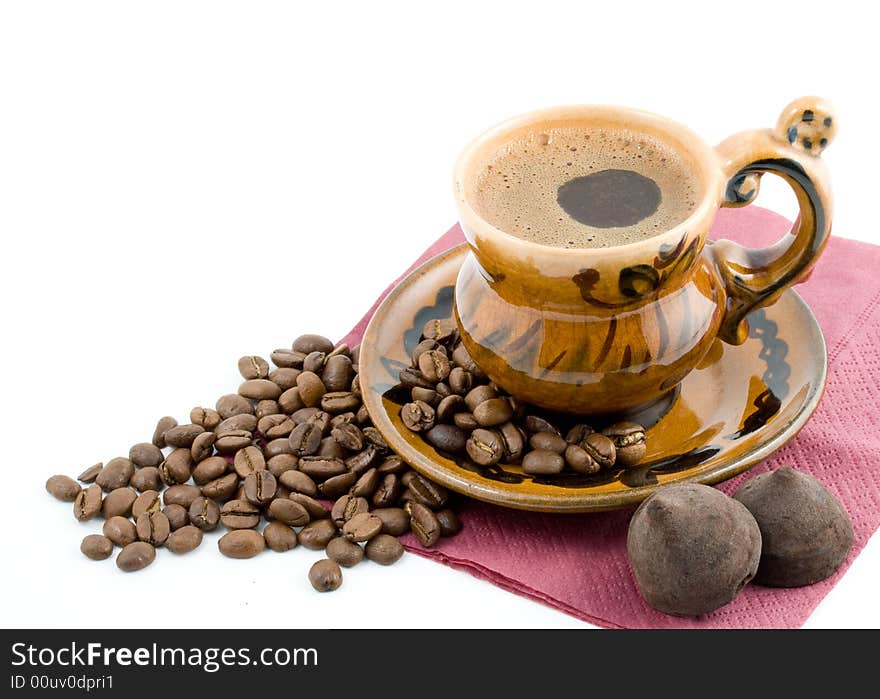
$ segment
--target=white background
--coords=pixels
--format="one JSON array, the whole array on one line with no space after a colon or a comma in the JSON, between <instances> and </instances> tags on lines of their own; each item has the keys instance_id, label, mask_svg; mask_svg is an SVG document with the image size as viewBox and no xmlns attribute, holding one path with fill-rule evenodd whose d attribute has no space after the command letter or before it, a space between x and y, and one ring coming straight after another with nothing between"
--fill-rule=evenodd
<instances>
[{"instance_id":1,"label":"white background","mask_svg":"<svg viewBox=\"0 0 880 699\"><path fill-rule=\"evenodd\" d=\"M838 3L588 2L297 3L247 2L5 2L0 10L0 234L2 241L3 476L7 477L0 532L3 567L0 624L34 626L208 625L213 626L586 626L571 617L412 555L389 570L366 564L346 573L346 584L333 595L317 595L307 586L306 571L319 554L302 550L241 563L218 556L212 539L196 553L179 559L165 553L145 572L124 577L110 561L91 563L78 552L80 538L100 526L73 522L69 505L54 503L42 489L46 477L126 453L130 444L149 438L158 415L180 417L238 386L237 357L267 353L309 330L339 338L357 320L387 283L454 221L450 168L461 147L481 130L509 116L541 106L575 102L617 103L653 110L686 123L712 143L742 128L772 126L785 103L800 94L821 94L836 103L842 127L826 156L837 192L836 234L880 243L876 225L877 92L862 80L876 71L875 23ZM880 543L875 539L808 622L808 626L880 626ZM794 216L793 198L765 185L760 203Z\"/></svg>"}]
</instances>

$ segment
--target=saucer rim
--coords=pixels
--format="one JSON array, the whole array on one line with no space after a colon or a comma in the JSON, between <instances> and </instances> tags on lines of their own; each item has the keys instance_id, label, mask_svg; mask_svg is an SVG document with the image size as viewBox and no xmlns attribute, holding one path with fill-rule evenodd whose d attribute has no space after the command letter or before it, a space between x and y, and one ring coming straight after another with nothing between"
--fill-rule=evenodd
<instances>
[{"instance_id":1,"label":"saucer rim","mask_svg":"<svg viewBox=\"0 0 880 699\"><path fill-rule=\"evenodd\" d=\"M651 484L613 493L587 494L569 491L559 495L520 492L483 485L462 477L410 446L388 418L381 396L371 389L375 382L370 373L370 366L379 362L365 361L377 344L382 322L399 297L431 269L458 255L464 255L468 248L467 243L461 243L428 259L410 272L387 294L371 317L362 339L359 363L363 400L373 424L396 454L419 473L458 493L492 504L519 510L552 513L583 513L615 510L635 507L664 484ZM817 408L826 388L828 369L828 353L824 335L812 310L795 289L788 287L782 295L791 294L804 312L806 321L819 341L816 349L819 368L818 379L801 408L775 436L728 463L701 475L676 479L675 483L696 483L714 485L744 472L777 451L797 435Z\"/></svg>"}]
</instances>

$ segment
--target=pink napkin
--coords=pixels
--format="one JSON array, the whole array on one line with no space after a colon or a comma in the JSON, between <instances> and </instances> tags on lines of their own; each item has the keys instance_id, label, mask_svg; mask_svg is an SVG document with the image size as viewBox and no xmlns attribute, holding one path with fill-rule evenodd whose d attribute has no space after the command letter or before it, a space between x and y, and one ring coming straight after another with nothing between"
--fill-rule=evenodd
<instances>
[{"instance_id":1,"label":"pink napkin","mask_svg":"<svg viewBox=\"0 0 880 699\"><path fill-rule=\"evenodd\" d=\"M783 590L750 585L730 604L710 614L694 619L667 616L650 608L639 595L626 558L625 541L630 511L581 515L555 515L519 512L470 500L462 512L464 531L427 551L411 540L406 542L410 550L603 627L626 628L798 628L854 560L880 523L880 427L875 408L880 399L880 278L875 271L880 265L880 247L833 237L810 279L797 288L819 319L829 350L829 371L826 392L815 414L795 439L762 464L720 486L723 491L731 494L746 478L786 464L814 475L840 499L852 518L856 540L848 560L833 577L810 587ZM731 239L747 245L763 245L784 235L791 223L772 212L754 206L720 211L711 237ZM457 225L429 247L413 267L464 240ZM352 345L358 342L381 298L344 340Z\"/></svg>"}]
</instances>

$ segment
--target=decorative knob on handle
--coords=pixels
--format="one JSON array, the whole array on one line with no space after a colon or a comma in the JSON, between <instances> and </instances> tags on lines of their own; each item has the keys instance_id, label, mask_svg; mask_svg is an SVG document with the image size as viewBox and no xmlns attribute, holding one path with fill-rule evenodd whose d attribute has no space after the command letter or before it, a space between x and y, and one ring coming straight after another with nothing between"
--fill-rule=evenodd
<instances>
[{"instance_id":1,"label":"decorative knob on handle","mask_svg":"<svg viewBox=\"0 0 880 699\"><path fill-rule=\"evenodd\" d=\"M823 98L809 96L799 98L793 101L782 111L774 130L774 136L806 154L818 157L826 147L830 144L837 132L837 120L830 105Z\"/></svg>"}]
</instances>

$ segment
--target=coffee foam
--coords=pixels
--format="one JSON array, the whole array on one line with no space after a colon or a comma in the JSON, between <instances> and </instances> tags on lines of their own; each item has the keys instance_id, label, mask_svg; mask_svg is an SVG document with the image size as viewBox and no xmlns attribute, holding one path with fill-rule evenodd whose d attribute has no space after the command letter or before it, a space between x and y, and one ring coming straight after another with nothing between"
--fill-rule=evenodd
<instances>
[{"instance_id":1,"label":"coffee foam","mask_svg":"<svg viewBox=\"0 0 880 699\"><path fill-rule=\"evenodd\" d=\"M664 232L683 221L694 211L701 196L700 184L693 170L677 151L658 137L625 129L591 125L587 126L550 128L521 135L503 144L486 158L472 184L468 197L476 213L500 230L520 238L550 246L566 248L593 248L610 247L639 241ZM578 222L564 211L556 201L559 187L570 180L611 169L631 170L655 181L661 192L661 201L656 211L636 224L625 227L597 228Z\"/></svg>"}]
</instances>

